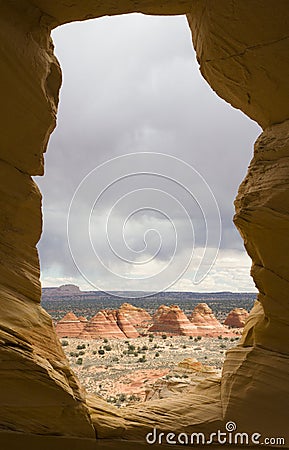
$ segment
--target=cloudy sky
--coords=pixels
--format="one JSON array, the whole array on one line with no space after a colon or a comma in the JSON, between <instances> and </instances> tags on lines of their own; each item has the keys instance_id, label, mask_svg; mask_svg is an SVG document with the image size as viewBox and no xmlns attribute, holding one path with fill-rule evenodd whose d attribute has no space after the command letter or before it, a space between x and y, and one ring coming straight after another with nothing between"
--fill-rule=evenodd
<instances>
[{"instance_id":1,"label":"cloudy sky","mask_svg":"<svg viewBox=\"0 0 289 450\"><path fill-rule=\"evenodd\" d=\"M53 286L72 282L84 289L157 291L165 289L195 291L255 291L249 272L251 262L244 251L242 241L232 222L234 210L233 203L239 184L244 177L252 155L253 144L261 130L258 125L218 97L201 77L192 44L186 17L155 17L133 14L127 16L109 17L63 26L53 31L55 51L63 70L63 85L61 91L57 128L52 135L46 156L46 172L44 177L36 179L43 194L44 231L39 246L43 286Z\"/></svg>"}]
</instances>

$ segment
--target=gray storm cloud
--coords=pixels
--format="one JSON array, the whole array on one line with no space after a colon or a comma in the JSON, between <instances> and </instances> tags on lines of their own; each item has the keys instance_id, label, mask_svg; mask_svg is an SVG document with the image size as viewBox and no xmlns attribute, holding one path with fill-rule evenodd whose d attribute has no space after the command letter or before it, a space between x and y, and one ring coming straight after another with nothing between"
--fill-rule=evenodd
<instances>
[{"instance_id":1,"label":"gray storm cloud","mask_svg":"<svg viewBox=\"0 0 289 450\"><path fill-rule=\"evenodd\" d=\"M245 175L252 153L253 143L260 131L259 127L239 111L234 109L215 94L200 75L191 42L190 32L185 17L153 17L134 14L128 16L108 17L86 22L66 25L53 32L56 54L62 67L64 80L61 93L57 128L51 138L46 157L46 177L36 179L43 194L44 231L39 246L43 283L53 284L53 280L74 278L77 282L78 272L69 253L66 231L67 214L72 197L81 180L94 168L107 160L127 153L160 152L180 158L195 168L204 178L212 190L219 206L223 225L221 247L223 256L233 251L237 271L223 285L238 291L238 286L252 288L248 270L241 282L239 276L238 259L243 260L244 254L242 241L232 222L233 202L238 186ZM169 242L158 254L155 264L159 267L170 258L173 244L170 235L170 228L163 218L152 212L143 213L135 216L126 229L126 239L132 247L138 248L142 245L145 226L150 223L158 227L164 239L168 235ZM100 256L116 270L117 264L105 250L102 215L110 206L115 194L130 192L139 185L131 178L123 187L119 186L107 194L94 216L93 240L98 240ZM191 217L195 220L197 246L204 246L203 225L195 204L185 197L177 186L166 184L162 178L147 181L153 189L165 190L180 199ZM169 211L179 228L179 253L176 257L178 265L190 247L192 237L179 208L171 206L169 199L163 198L159 203ZM127 203L123 202L115 214L111 227L111 236L117 236L119 231L117 227L127 215ZM216 264L213 271L215 277L225 280L225 263L221 261L220 265ZM153 253L157 245L157 237L153 232L150 236L152 246L147 249L148 256ZM85 260L87 253L80 243L83 236L79 235L79 257ZM130 206L136 207L146 200L138 197L130 199ZM109 285L112 281L108 275L100 274ZM152 168L156 171L162 171L161 162ZM211 288L221 289L221 283L212 283ZM204 286L210 291L208 279ZM136 267L136 272L140 273L141 267ZM191 276L189 271L184 279Z\"/></svg>"}]
</instances>

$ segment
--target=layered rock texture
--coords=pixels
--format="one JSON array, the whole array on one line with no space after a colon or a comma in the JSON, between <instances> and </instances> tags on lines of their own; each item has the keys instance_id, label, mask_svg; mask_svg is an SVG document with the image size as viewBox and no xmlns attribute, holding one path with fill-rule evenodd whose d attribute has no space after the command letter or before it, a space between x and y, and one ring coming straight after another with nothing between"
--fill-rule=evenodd
<instances>
[{"instance_id":1,"label":"layered rock texture","mask_svg":"<svg viewBox=\"0 0 289 450\"><path fill-rule=\"evenodd\" d=\"M165 333L169 335L196 335L197 331L197 327L193 325L184 313L179 306L175 305L167 306L161 305L156 312L153 317L153 324L148 331L154 333Z\"/></svg>"},{"instance_id":2,"label":"layered rock texture","mask_svg":"<svg viewBox=\"0 0 289 450\"><path fill-rule=\"evenodd\" d=\"M228 329L221 324L214 315L212 309L205 303L199 303L194 309L190 317L191 322L197 327L198 334L202 336L210 336L212 337L228 333Z\"/></svg>"},{"instance_id":3,"label":"layered rock texture","mask_svg":"<svg viewBox=\"0 0 289 450\"><path fill-rule=\"evenodd\" d=\"M84 317L77 318L75 314L71 312L67 313L55 326L57 335L60 337L75 337L85 339L96 339L111 338L115 339L130 338L135 338L140 335L134 326L126 317L121 310L102 310L95 314L89 321Z\"/></svg>"},{"instance_id":4,"label":"layered rock texture","mask_svg":"<svg viewBox=\"0 0 289 450\"><path fill-rule=\"evenodd\" d=\"M125 336L121 329L119 327L117 323L117 319L116 314L112 311L108 311L104 310L99 312L89 321L88 321L85 327L79 337L91 339L97 339L105 337L110 338L124 338Z\"/></svg>"},{"instance_id":5,"label":"layered rock texture","mask_svg":"<svg viewBox=\"0 0 289 450\"><path fill-rule=\"evenodd\" d=\"M283 436L288 441L289 355L288 261L289 247L288 219L289 215L289 102L288 76L289 70L288 45L289 13L287 0L267 1L222 0L110 2L49 0L24 0L0 3L0 53L1 127L0 198L1 206L0 229L1 342L0 353L1 360L0 375L1 386L0 441L3 448L31 448L34 441L34 448L71 448L74 437L82 440L78 448L93 448L96 434L100 448L127 449L145 446L144 435L156 426L163 431L216 431L228 420L235 420L240 430L258 432L266 436ZM202 74L217 93L261 125L264 131L257 141L253 159L235 202L236 212L235 221L252 261L252 275L259 290L258 300L248 318L240 346L228 351L221 380L206 380L188 394L150 402L120 411L95 397L85 397L74 374L69 367L53 328L51 319L40 306L39 264L36 246L41 234L41 195L31 176L43 174L43 157L50 134L55 126L61 71L54 54L50 35L52 28L68 22L127 12L140 12L154 14L187 14Z\"/></svg>"},{"instance_id":6,"label":"layered rock texture","mask_svg":"<svg viewBox=\"0 0 289 450\"><path fill-rule=\"evenodd\" d=\"M147 325L147 324L151 322L152 318L151 316L145 309L136 307L128 303L123 303L119 309L119 311L130 323L136 327L143 327Z\"/></svg>"},{"instance_id":7,"label":"layered rock texture","mask_svg":"<svg viewBox=\"0 0 289 450\"><path fill-rule=\"evenodd\" d=\"M243 328L247 319L249 315L248 311L246 309L242 308L236 308L229 312L229 313L224 322L224 324L230 327L237 328Z\"/></svg>"},{"instance_id":8,"label":"layered rock texture","mask_svg":"<svg viewBox=\"0 0 289 450\"><path fill-rule=\"evenodd\" d=\"M75 337L83 339L96 339L111 338L115 339L128 338L135 338L142 334L153 333L171 335L182 335L208 337L213 337L221 335L230 335L229 327L223 325L217 320L209 306L205 303L201 303L196 306L189 319L177 304L169 306L161 305L152 317L144 309L135 307L125 302L118 310L102 310L97 313L89 320L83 317L77 318L75 314L71 312L67 313L55 326L58 337ZM241 308L237 308L228 315L235 327L244 327L243 318L248 316L248 312Z\"/></svg>"},{"instance_id":9,"label":"layered rock texture","mask_svg":"<svg viewBox=\"0 0 289 450\"><path fill-rule=\"evenodd\" d=\"M164 333L170 335L182 335L193 336L212 337L225 334L229 334L229 330L228 327L224 326L217 320L209 306L205 303L199 303L194 309L189 319L178 305L173 305L169 306L161 305L153 316L153 323L147 332L158 333Z\"/></svg>"},{"instance_id":10,"label":"layered rock texture","mask_svg":"<svg viewBox=\"0 0 289 450\"><path fill-rule=\"evenodd\" d=\"M85 327L86 321L82 320L85 318L77 318L77 317L74 313L70 312L69 311L56 325L56 332L59 337L78 337Z\"/></svg>"}]
</instances>

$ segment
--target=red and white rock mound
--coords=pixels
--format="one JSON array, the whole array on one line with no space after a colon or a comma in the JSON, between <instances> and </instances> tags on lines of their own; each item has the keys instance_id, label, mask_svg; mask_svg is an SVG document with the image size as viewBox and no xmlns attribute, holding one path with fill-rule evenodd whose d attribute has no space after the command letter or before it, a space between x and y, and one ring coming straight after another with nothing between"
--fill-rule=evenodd
<instances>
[{"instance_id":1,"label":"red and white rock mound","mask_svg":"<svg viewBox=\"0 0 289 450\"><path fill-rule=\"evenodd\" d=\"M205 303L199 303L194 309L190 317L191 322L197 327L198 331L198 335L203 336L213 337L220 334L228 332L227 328L222 325L217 319L213 313L212 309Z\"/></svg>"},{"instance_id":2,"label":"red and white rock mound","mask_svg":"<svg viewBox=\"0 0 289 450\"><path fill-rule=\"evenodd\" d=\"M139 308L132 305L128 303L124 303L120 306L119 310L119 314L120 312L133 326L138 327L143 327L145 326L152 321L152 317L151 316L147 311L142 308Z\"/></svg>"},{"instance_id":3,"label":"red and white rock mound","mask_svg":"<svg viewBox=\"0 0 289 450\"><path fill-rule=\"evenodd\" d=\"M126 317L126 316L119 311L117 313L117 322L118 326L123 333L127 338L135 338L139 336L139 334L135 327L133 325Z\"/></svg>"},{"instance_id":4,"label":"red and white rock mound","mask_svg":"<svg viewBox=\"0 0 289 450\"><path fill-rule=\"evenodd\" d=\"M80 336L82 338L90 339L113 338L124 338L125 336L118 326L115 318L113 312L104 310L98 312L95 316L90 319L85 326Z\"/></svg>"},{"instance_id":5,"label":"red and white rock mound","mask_svg":"<svg viewBox=\"0 0 289 450\"><path fill-rule=\"evenodd\" d=\"M117 310L101 310L86 324L80 336L82 338L90 339L113 338L135 338L139 336L139 334L133 325Z\"/></svg>"},{"instance_id":6,"label":"red and white rock mound","mask_svg":"<svg viewBox=\"0 0 289 450\"><path fill-rule=\"evenodd\" d=\"M166 305L161 305L156 312L153 317L153 325L149 328L148 332L165 333L171 335L196 335L197 331L197 327L193 324L190 321L181 309L176 305L164 306Z\"/></svg>"},{"instance_id":7,"label":"red and white rock mound","mask_svg":"<svg viewBox=\"0 0 289 450\"><path fill-rule=\"evenodd\" d=\"M236 328L240 328L244 327L246 321L249 315L248 311L246 309L242 308L236 308L231 311L230 312L224 322L225 325Z\"/></svg>"},{"instance_id":8,"label":"red and white rock mound","mask_svg":"<svg viewBox=\"0 0 289 450\"><path fill-rule=\"evenodd\" d=\"M69 312L55 325L56 332L59 337L78 337L80 333L81 333L83 329L85 324L78 318L76 316L73 312Z\"/></svg>"}]
</instances>

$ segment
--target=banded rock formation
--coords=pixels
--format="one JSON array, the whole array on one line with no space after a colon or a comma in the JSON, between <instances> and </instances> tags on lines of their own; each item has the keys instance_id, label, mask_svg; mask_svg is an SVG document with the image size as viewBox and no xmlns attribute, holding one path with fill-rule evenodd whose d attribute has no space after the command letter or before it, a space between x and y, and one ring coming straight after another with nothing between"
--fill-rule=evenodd
<instances>
[{"instance_id":1,"label":"banded rock formation","mask_svg":"<svg viewBox=\"0 0 289 450\"><path fill-rule=\"evenodd\" d=\"M93 317L88 321L82 332L79 336L81 338L90 339L113 338L124 338L125 336L121 329L119 327L117 323L116 317L113 311L107 310L100 311Z\"/></svg>"},{"instance_id":2,"label":"banded rock formation","mask_svg":"<svg viewBox=\"0 0 289 450\"><path fill-rule=\"evenodd\" d=\"M56 325L56 332L59 337L75 337L85 339L121 338L135 338L139 336L139 334L135 328L119 310L101 310L93 317L89 321L84 317L77 318L75 314L71 312L67 313Z\"/></svg>"},{"instance_id":3,"label":"banded rock formation","mask_svg":"<svg viewBox=\"0 0 289 450\"><path fill-rule=\"evenodd\" d=\"M128 303L124 303L119 307L119 312L125 317L126 317L131 324L136 327L143 327L145 326L152 321L152 317L151 316L145 309L138 307L136 307Z\"/></svg>"},{"instance_id":4,"label":"banded rock formation","mask_svg":"<svg viewBox=\"0 0 289 450\"><path fill-rule=\"evenodd\" d=\"M116 316L117 324L120 329L127 338L135 338L139 336L139 334L135 327L134 327L133 323L131 323L123 313L118 310L116 314Z\"/></svg>"},{"instance_id":5,"label":"banded rock formation","mask_svg":"<svg viewBox=\"0 0 289 450\"><path fill-rule=\"evenodd\" d=\"M153 316L153 323L148 331L158 333L165 333L169 335L197 335L197 327L193 324L190 321L184 313L179 306L175 305L165 306L167 305L161 305Z\"/></svg>"},{"instance_id":6,"label":"banded rock formation","mask_svg":"<svg viewBox=\"0 0 289 450\"><path fill-rule=\"evenodd\" d=\"M236 328L240 328L244 327L246 321L249 315L248 311L246 309L242 308L236 308L229 312L229 313L224 322L224 324L230 327Z\"/></svg>"},{"instance_id":7,"label":"banded rock formation","mask_svg":"<svg viewBox=\"0 0 289 450\"><path fill-rule=\"evenodd\" d=\"M201 336L208 336L212 337L220 335L226 333L228 333L228 329L221 324L214 315L212 309L205 303L199 303L194 309L190 317L191 322L197 327L198 334Z\"/></svg>"},{"instance_id":8,"label":"banded rock formation","mask_svg":"<svg viewBox=\"0 0 289 450\"><path fill-rule=\"evenodd\" d=\"M85 322L79 318L72 312L68 312L62 319L58 321L55 327L57 335L61 338L62 337L78 337L83 330L85 325Z\"/></svg>"}]
</instances>

